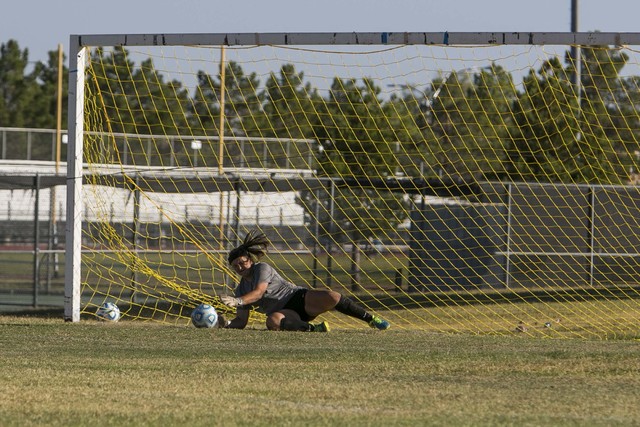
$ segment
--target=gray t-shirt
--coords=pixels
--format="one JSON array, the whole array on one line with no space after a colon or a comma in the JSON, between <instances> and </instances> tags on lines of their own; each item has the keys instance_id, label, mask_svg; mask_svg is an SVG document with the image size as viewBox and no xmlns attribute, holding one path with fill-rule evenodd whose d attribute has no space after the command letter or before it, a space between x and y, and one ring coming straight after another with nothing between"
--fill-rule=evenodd
<instances>
[{"instance_id":1,"label":"gray t-shirt","mask_svg":"<svg viewBox=\"0 0 640 427\"><path fill-rule=\"evenodd\" d=\"M262 298L256 302L252 304L259 311L268 315L283 308L296 291L303 288L295 285L282 278L274 268L263 262L258 262L253 265L253 274L251 280L242 279L236 288L234 293L236 297L240 297L255 289L258 283L264 282L268 283L267 289Z\"/></svg>"}]
</instances>

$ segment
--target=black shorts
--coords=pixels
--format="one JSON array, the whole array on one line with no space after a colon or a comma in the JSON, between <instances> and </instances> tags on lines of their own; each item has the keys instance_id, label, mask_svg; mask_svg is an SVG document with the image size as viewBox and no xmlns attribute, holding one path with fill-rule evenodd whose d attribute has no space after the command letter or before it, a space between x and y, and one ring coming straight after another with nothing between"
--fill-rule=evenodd
<instances>
[{"instance_id":1,"label":"black shorts","mask_svg":"<svg viewBox=\"0 0 640 427\"><path fill-rule=\"evenodd\" d=\"M294 311L299 315L302 320L307 322L315 318L308 315L305 309L305 296L308 290L303 288L295 291L283 308Z\"/></svg>"}]
</instances>

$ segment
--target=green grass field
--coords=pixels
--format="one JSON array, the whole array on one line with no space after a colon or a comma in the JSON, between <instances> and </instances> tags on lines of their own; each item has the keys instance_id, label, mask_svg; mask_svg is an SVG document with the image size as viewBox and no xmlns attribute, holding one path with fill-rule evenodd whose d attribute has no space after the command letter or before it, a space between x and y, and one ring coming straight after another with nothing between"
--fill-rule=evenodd
<instances>
[{"instance_id":1,"label":"green grass field","mask_svg":"<svg viewBox=\"0 0 640 427\"><path fill-rule=\"evenodd\" d=\"M592 340L535 338L523 336L478 336L392 330L380 332L364 328L320 334L269 332L262 330L204 330L140 322L101 323L89 320L69 325L57 319L3 316L0 321L0 426L144 425L271 426L290 425L382 426L387 425L572 425L638 425L640 421L640 342L633 340Z\"/></svg>"}]
</instances>

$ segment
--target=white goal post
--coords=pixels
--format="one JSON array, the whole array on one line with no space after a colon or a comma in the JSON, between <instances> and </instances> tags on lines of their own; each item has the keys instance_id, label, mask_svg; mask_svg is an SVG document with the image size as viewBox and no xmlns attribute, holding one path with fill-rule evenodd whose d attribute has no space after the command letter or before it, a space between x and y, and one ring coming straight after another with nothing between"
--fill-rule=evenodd
<instances>
[{"instance_id":1,"label":"white goal post","mask_svg":"<svg viewBox=\"0 0 640 427\"><path fill-rule=\"evenodd\" d=\"M294 46L342 46L346 49L351 46L389 46L412 45L457 46L540 45L584 46L611 46L640 45L640 33L632 32L337 32L316 32L312 33L221 33L199 34L107 34L71 35L69 57L69 92L67 173L66 248L64 312L65 321L76 322L80 320L81 304L83 209L82 199L84 166L83 159L83 150L85 138L85 90L86 64L88 60L88 47L178 46L265 46L269 45Z\"/></svg>"}]
</instances>

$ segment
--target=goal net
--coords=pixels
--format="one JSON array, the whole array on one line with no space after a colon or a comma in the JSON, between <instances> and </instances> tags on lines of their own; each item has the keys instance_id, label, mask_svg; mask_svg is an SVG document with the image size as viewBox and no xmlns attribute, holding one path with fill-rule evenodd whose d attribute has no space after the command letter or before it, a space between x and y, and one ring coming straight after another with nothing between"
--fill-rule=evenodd
<instances>
[{"instance_id":1,"label":"goal net","mask_svg":"<svg viewBox=\"0 0 640 427\"><path fill-rule=\"evenodd\" d=\"M298 34L72 35L65 286L65 318L76 321L83 315L90 318L103 302L115 302L125 318L188 324L191 310L203 301L230 315L218 298L232 292L236 282L225 256L252 228L265 232L272 243L267 259L292 283L311 288L331 288L356 300L369 310L389 319L394 328L473 333L520 333L558 337L637 337L640 318L639 255L640 192L637 185L640 160L638 103L640 99L639 34L595 33L307 33ZM338 328L361 327L353 320L330 312L322 317ZM263 327L261 314L253 313L252 325Z\"/></svg>"}]
</instances>

